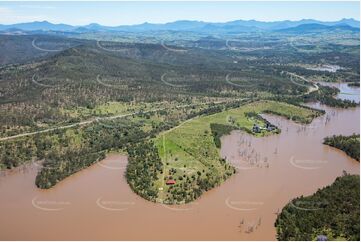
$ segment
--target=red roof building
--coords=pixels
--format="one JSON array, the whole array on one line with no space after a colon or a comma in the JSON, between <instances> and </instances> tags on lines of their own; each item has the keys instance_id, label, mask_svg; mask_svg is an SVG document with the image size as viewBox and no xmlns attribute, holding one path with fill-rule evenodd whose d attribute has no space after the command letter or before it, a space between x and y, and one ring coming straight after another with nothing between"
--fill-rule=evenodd
<instances>
[{"instance_id":1,"label":"red roof building","mask_svg":"<svg viewBox=\"0 0 361 242\"><path fill-rule=\"evenodd\" d=\"M176 184L176 181L174 180L168 180L166 183L166 185L172 185Z\"/></svg>"}]
</instances>

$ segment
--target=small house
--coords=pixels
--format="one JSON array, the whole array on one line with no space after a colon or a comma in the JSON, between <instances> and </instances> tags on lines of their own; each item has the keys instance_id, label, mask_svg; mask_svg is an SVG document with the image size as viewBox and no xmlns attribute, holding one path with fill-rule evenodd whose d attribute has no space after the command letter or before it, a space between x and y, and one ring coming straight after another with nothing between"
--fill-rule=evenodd
<instances>
[{"instance_id":1,"label":"small house","mask_svg":"<svg viewBox=\"0 0 361 242\"><path fill-rule=\"evenodd\" d=\"M256 124L254 124L252 130L252 131L256 133L260 133L261 131L260 127Z\"/></svg>"},{"instance_id":2,"label":"small house","mask_svg":"<svg viewBox=\"0 0 361 242\"><path fill-rule=\"evenodd\" d=\"M272 131L276 129L276 127L268 122L266 124L266 130L268 131Z\"/></svg>"},{"instance_id":3,"label":"small house","mask_svg":"<svg viewBox=\"0 0 361 242\"><path fill-rule=\"evenodd\" d=\"M166 185L172 185L176 184L176 181L174 180L168 180L167 182L166 180Z\"/></svg>"}]
</instances>

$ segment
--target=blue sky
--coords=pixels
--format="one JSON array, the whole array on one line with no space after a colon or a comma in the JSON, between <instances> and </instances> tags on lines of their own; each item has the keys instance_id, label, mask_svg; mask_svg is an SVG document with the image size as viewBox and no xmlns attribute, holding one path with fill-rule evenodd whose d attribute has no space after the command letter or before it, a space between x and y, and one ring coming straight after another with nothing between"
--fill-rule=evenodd
<instances>
[{"instance_id":1,"label":"blue sky","mask_svg":"<svg viewBox=\"0 0 361 242\"><path fill-rule=\"evenodd\" d=\"M9 24L14 23L46 20L55 23L63 23L75 25L83 25L91 23L97 23L110 26L133 24L137 24L146 22L155 23L162 23L180 20L198 20L212 22L223 22L240 19L248 20L253 19L265 21L312 19L328 21L338 20L344 18L354 18L359 20L360 10L359 2L329 2L325 1L319 2L289 2L285 1L279 2L261 2L259 1L247 2L136 2L30 2L0 2L0 24Z\"/></svg>"}]
</instances>

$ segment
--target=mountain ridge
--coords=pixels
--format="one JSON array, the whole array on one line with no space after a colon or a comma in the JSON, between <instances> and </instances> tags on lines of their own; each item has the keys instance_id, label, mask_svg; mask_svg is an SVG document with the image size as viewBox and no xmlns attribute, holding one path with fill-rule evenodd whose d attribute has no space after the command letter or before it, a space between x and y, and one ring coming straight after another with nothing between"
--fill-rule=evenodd
<instances>
[{"instance_id":1,"label":"mountain ridge","mask_svg":"<svg viewBox=\"0 0 361 242\"><path fill-rule=\"evenodd\" d=\"M37 31L41 30L46 31L77 31L78 29L92 31L126 31L130 32L147 31L158 31L162 30L175 31L193 31L204 32L226 30L239 31L237 30L246 31L272 31L296 27L305 24L319 24L327 26L346 25L355 28L360 28L360 21L351 18L349 19L344 18L338 21L322 21L311 19L304 19L296 21L286 20L269 22L253 20L235 20L222 23L218 22L217 23L191 20L181 20L165 23L150 23L146 22L141 24L130 25L108 26L101 25L97 23L92 23L80 26L64 24L62 23L56 24L46 21L38 21L6 25L0 24L0 30L4 31L11 29L16 29L26 31Z\"/></svg>"}]
</instances>

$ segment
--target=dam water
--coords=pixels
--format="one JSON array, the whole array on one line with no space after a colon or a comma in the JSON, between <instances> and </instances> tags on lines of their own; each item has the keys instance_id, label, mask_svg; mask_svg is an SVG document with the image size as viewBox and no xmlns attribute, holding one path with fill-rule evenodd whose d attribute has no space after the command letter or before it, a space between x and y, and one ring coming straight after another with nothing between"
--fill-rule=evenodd
<instances>
[{"instance_id":1,"label":"dam water","mask_svg":"<svg viewBox=\"0 0 361 242\"><path fill-rule=\"evenodd\" d=\"M359 174L359 163L340 151L322 144L323 138L335 134L348 135L359 132L360 108L340 109L332 108L316 104L310 106L326 110L326 114L316 119L309 125L301 125L277 116L264 115L264 117L282 129L280 134L261 138L257 138L235 130L229 135L222 137L222 146L220 154L237 168L237 173L220 186L206 193L193 203L179 206L167 206L146 201L132 192L127 183L124 176L127 159L124 155L112 154L102 161L64 180L49 190L39 190L34 183L38 165L33 164L10 171L2 172L0 179L0 240L7 240L272 240L276 240L275 220L284 205L297 196L309 195L330 184L345 171L352 174Z\"/></svg>"}]
</instances>

